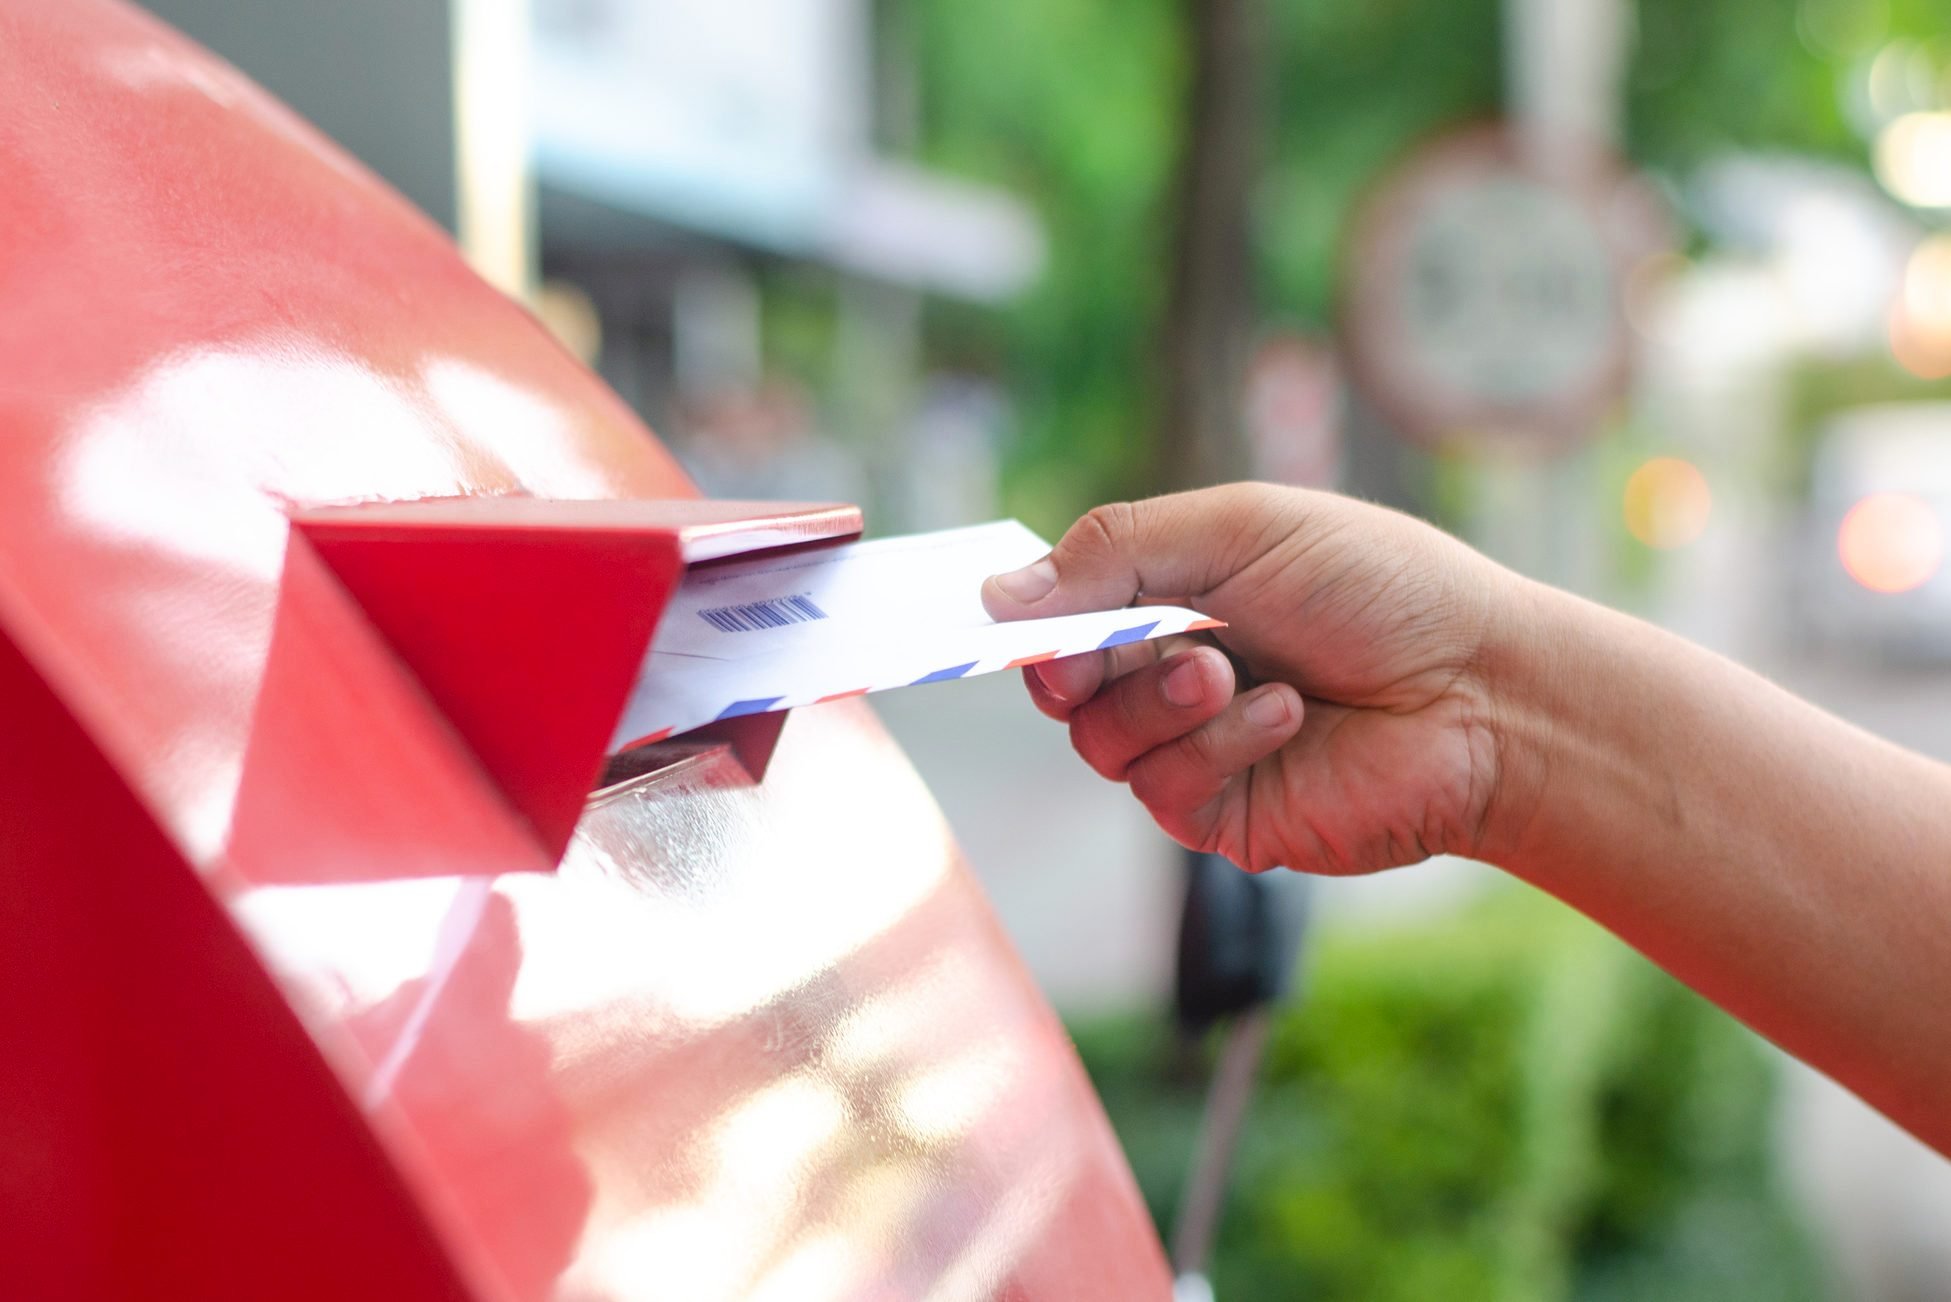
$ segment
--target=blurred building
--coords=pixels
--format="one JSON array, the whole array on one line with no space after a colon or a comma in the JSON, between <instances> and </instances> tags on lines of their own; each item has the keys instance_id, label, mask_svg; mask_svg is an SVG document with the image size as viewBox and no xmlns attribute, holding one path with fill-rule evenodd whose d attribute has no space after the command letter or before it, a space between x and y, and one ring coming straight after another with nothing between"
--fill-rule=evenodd
<instances>
[{"instance_id":1,"label":"blurred building","mask_svg":"<svg viewBox=\"0 0 1951 1302\"><path fill-rule=\"evenodd\" d=\"M691 460L711 491L838 496L856 487L843 462L871 467L883 497L922 498L900 455L918 424L938 428L943 397L921 372L920 305L928 294L992 304L1018 294L1040 271L1045 247L1038 220L1016 196L928 171L894 156L903 140L901 96L876 94L904 74L876 56L869 0L756 0L731 7L703 0L350 0L325 6L290 0L152 0L153 11L225 56L354 153L454 234L478 269L508 290L531 298L546 321ZM800 273L832 301L827 409L773 372L766 349L764 277ZM837 421L849 430L843 447L820 430ZM977 480L993 470L991 448L978 454Z\"/></svg>"},{"instance_id":2,"label":"blurred building","mask_svg":"<svg viewBox=\"0 0 1951 1302\"><path fill-rule=\"evenodd\" d=\"M605 328L599 368L655 424L682 434L692 404L760 390L768 383L762 302L753 273L764 268L801 267L830 287L838 313L831 344L834 398L865 449L906 431L919 367L918 298L929 293L992 303L1015 295L1039 271L1043 239L1030 210L1010 195L929 172L882 152L903 142L898 95L877 103L878 87L899 84L901 73L874 57L871 6L862 0L770 0L727 7L709 0L534 0L533 113L541 263L546 275L575 282L590 294Z\"/></svg>"},{"instance_id":3,"label":"blurred building","mask_svg":"<svg viewBox=\"0 0 1951 1302\"><path fill-rule=\"evenodd\" d=\"M143 7L231 62L371 167L436 221L454 232L460 220L456 102L456 15L466 5L445 0L336 0L329 4L309 4L299 0L142 0Z\"/></svg>"}]
</instances>

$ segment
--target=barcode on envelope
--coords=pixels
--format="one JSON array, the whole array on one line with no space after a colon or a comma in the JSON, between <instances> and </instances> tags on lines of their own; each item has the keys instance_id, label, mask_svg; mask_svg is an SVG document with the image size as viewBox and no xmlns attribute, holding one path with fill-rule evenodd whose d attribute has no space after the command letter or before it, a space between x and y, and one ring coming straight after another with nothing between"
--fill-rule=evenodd
<instances>
[{"instance_id":1,"label":"barcode on envelope","mask_svg":"<svg viewBox=\"0 0 1951 1302\"><path fill-rule=\"evenodd\" d=\"M800 594L729 606L702 609L697 613L714 627L726 632L754 631L759 629L784 627L794 624L827 619L828 615L805 594Z\"/></svg>"}]
</instances>

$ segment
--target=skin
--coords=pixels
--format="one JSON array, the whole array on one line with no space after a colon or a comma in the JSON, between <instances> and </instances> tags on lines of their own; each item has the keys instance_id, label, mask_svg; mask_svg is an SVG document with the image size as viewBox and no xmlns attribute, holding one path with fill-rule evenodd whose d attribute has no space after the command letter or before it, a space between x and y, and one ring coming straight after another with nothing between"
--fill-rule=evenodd
<instances>
[{"instance_id":1,"label":"skin","mask_svg":"<svg viewBox=\"0 0 1951 1302\"><path fill-rule=\"evenodd\" d=\"M1257 872L1275 867L1338 875L1374 872L1445 852L1493 863L1585 912L1759 1031L1851 1088L1940 1152L1951 1153L1951 770L1845 724L1728 661L1651 626L1521 578L1412 518L1330 494L1262 485L1238 485L1095 509L1069 530L1048 559L985 583L983 600L995 619L1043 617L1162 600L1228 621L1211 642L1173 638L1035 666L1024 672L1035 705L1068 726L1075 749L1102 776L1126 782L1168 835Z\"/></svg>"}]
</instances>

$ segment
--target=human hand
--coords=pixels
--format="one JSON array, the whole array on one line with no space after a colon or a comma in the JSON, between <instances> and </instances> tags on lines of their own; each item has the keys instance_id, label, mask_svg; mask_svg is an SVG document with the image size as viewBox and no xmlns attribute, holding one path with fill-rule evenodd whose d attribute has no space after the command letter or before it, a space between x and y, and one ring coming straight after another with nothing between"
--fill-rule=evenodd
<instances>
[{"instance_id":1,"label":"human hand","mask_svg":"<svg viewBox=\"0 0 1951 1302\"><path fill-rule=\"evenodd\" d=\"M1009 619L1121 607L1136 599L1177 601L1229 622L1211 644L1132 644L1031 668L1030 691L1040 709L1068 723L1075 748L1103 775L1124 780L1174 838L1257 870L1279 865L1331 874L1374 871L1443 850L1493 862L1593 918L1772 1040L1853 1089L1941 1152L1950 1154L1951 950L1942 921L1951 908L1951 767L1849 726L1733 663L1650 625L1510 574L1433 529L1391 512L1320 492L1242 485L1096 509L1069 530L1048 559L984 584L990 614Z\"/></svg>"},{"instance_id":2,"label":"human hand","mask_svg":"<svg viewBox=\"0 0 1951 1302\"><path fill-rule=\"evenodd\" d=\"M1037 708L1068 725L1075 749L1101 775L1126 782L1164 830L1187 847L1221 853L1252 871L1276 866L1349 875L1410 863L1440 852L1480 855L1494 834L1502 779L1495 690L1498 641L1519 580L1444 534L1398 513L1331 494L1256 484L1243 484L1094 509L1070 529L1045 561L985 581L983 602L998 621L1122 607L1138 599L1187 605L1228 623L1212 636L1227 653L1189 637L1133 644L1026 668L1025 679Z\"/></svg>"}]
</instances>

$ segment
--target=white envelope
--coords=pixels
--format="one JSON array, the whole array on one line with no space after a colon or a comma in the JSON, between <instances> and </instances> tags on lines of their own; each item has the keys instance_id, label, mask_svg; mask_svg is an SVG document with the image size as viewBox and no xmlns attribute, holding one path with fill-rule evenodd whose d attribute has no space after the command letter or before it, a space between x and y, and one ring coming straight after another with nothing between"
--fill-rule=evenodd
<instances>
[{"instance_id":1,"label":"white envelope","mask_svg":"<svg viewBox=\"0 0 1951 1302\"><path fill-rule=\"evenodd\" d=\"M1011 520L925 534L805 549L693 567L666 607L611 749L657 740L723 719L810 704L899 687L953 680L1135 641L1223 626L1193 610L1160 605L1005 623L991 621L979 600L983 578L1031 563L1051 550L1033 532Z\"/></svg>"}]
</instances>

